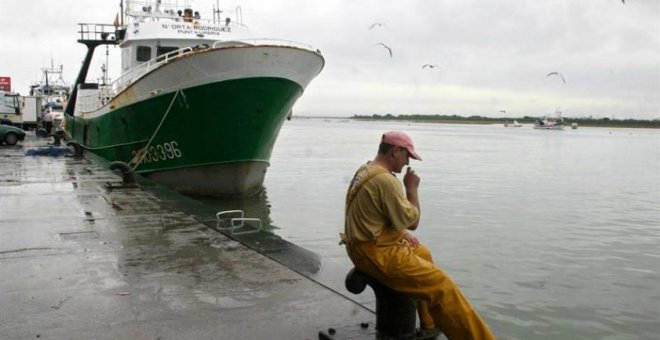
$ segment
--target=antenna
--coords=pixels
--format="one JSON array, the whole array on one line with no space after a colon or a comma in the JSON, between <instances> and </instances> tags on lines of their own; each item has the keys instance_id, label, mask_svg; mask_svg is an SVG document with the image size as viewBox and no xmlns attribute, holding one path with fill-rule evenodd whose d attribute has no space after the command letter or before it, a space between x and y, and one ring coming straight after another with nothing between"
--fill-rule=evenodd
<instances>
[{"instance_id":1,"label":"antenna","mask_svg":"<svg viewBox=\"0 0 660 340\"><path fill-rule=\"evenodd\" d=\"M107 85L108 83L108 68L109 62L108 64L109 56L109 47L110 46L106 45L106 61L104 67L102 67L103 77L103 85Z\"/></svg>"},{"instance_id":2,"label":"antenna","mask_svg":"<svg viewBox=\"0 0 660 340\"><path fill-rule=\"evenodd\" d=\"M238 24L242 25L243 20L242 15L242 8L240 5L236 7L236 20Z\"/></svg>"},{"instance_id":3,"label":"antenna","mask_svg":"<svg viewBox=\"0 0 660 340\"><path fill-rule=\"evenodd\" d=\"M221 18L220 16L222 12L220 9L219 4L219 0L216 0L216 4L214 5L213 14L214 25L216 22L216 16L217 18L217 23L219 23L221 22Z\"/></svg>"},{"instance_id":4,"label":"antenna","mask_svg":"<svg viewBox=\"0 0 660 340\"><path fill-rule=\"evenodd\" d=\"M50 70L46 67L44 71L45 79L45 83L48 88L49 85L49 72ZM51 54L51 70L53 67L53 59Z\"/></svg>"}]
</instances>

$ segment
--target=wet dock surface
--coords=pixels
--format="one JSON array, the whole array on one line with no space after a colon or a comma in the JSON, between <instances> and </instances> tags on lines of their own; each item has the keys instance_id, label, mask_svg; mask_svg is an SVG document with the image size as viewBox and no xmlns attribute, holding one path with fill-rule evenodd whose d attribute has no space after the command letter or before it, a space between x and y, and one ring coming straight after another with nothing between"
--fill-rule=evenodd
<instances>
[{"instance_id":1,"label":"wet dock surface","mask_svg":"<svg viewBox=\"0 0 660 340\"><path fill-rule=\"evenodd\" d=\"M120 185L121 177L96 160L69 157L25 156L26 150L45 146L49 140L29 136L17 146L0 145L0 339L317 339L319 331L359 327L362 322L373 324L373 312L301 275L315 270L318 260L314 253L290 244L265 231L237 236L233 239L213 229L216 222L213 212L189 199L154 184L141 181L138 188L108 188L107 184Z\"/></svg>"}]
</instances>

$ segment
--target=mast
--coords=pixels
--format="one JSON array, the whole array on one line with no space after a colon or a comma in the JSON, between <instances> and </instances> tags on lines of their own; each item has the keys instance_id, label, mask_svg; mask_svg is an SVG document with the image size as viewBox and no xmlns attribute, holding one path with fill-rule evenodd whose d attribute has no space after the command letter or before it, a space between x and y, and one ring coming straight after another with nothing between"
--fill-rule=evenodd
<instances>
[{"instance_id":1,"label":"mast","mask_svg":"<svg viewBox=\"0 0 660 340\"><path fill-rule=\"evenodd\" d=\"M220 9L219 4L219 0L216 0L216 3L213 10L213 22L215 25L216 21L216 16L217 18L217 23L219 23L221 22L221 18L220 16L222 11Z\"/></svg>"},{"instance_id":2,"label":"mast","mask_svg":"<svg viewBox=\"0 0 660 340\"><path fill-rule=\"evenodd\" d=\"M84 83L90 66L95 48L100 45L117 45L119 42L118 31L114 30L114 26L106 24L79 24L80 29L78 33L80 33L80 39L77 41L87 46L87 51L75 83L72 90L69 100L65 109L65 114L73 115L77 99L77 93L79 85Z\"/></svg>"},{"instance_id":3,"label":"mast","mask_svg":"<svg viewBox=\"0 0 660 340\"><path fill-rule=\"evenodd\" d=\"M104 77L103 82L104 85L107 85L109 80L108 81L108 76L109 58L109 45L106 45L106 61L103 69L103 73Z\"/></svg>"},{"instance_id":4,"label":"mast","mask_svg":"<svg viewBox=\"0 0 660 340\"><path fill-rule=\"evenodd\" d=\"M49 73L47 69L45 71L45 89L49 91L49 79L48 75Z\"/></svg>"}]
</instances>

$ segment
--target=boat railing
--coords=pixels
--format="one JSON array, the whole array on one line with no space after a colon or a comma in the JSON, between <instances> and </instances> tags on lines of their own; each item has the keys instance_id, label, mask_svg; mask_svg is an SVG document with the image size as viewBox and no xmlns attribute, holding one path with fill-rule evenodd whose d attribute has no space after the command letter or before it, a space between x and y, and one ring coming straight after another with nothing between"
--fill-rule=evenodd
<instances>
[{"instance_id":1,"label":"boat railing","mask_svg":"<svg viewBox=\"0 0 660 340\"><path fill-rule=\"evenodd\" d=\"M210 46L204 44L192 47L186 47L163 54L143 63L123 74L109 85L100 87L96 93L88 95L80 95L77 110L81 112L90 112L98 109L104 105L112 98L120 93L142 76L159 67L170 62L175 59L194 53L200 48L206 48ZM222 41L216 41L210 47L217 48L237 46L251 46L256 45L263 46L294 47L309 50L313 50L312 46L306 44L293 41L274 39L240 39L242 40Z\"/></svg>"},{"instance_id":2,"label":"boat railing","mask_svg":"<svg viewBox=\"0 0 660 340\"><path fill-rule=\"evenodd\" d=\"M136 80L145 74L156 68L160 67L161 65L166 64L176 58L192 53L196 49L193 47L185 47L161 55L155 58L141 64L122 75L110 85L111 91L111 97L121 92Z\"/></svg>"},{"instance_id":3,"label":"boat railing","mask_svg":"<svg viewBox=\"0 0 660 340\"><path fill-rule=\"evenodd\" d=\"M76 110L80 112L89 112L95 110L99 107L100 99L100 93L95 93L91 95L82 95L78 96L76 103Z\"/></svg>"},{"instance_id":4,"label":"boat railing","mask_svg":"<svg viewBox=\"0 0 660 340\"><path fill-rule=\"evenodd\" d=\"M119 39L116 35L117 29L114 25L108 24L86 23L79 23L79 42L87 44L93 43L94 45L103 44L117 44Z\"/></svg>"},{"instance_id":5,"label":"boat railing","mask_svg":"<svg viewBox=\"0 0 660 340\"><path fill-rule=\"evenodd\" d=\"M86 95L80 95L77 104L77 110L81 112L90 112L98 109L104 105L112 98L125 89L136 80L150 71L163 65L180 56L192 53L194 49L193 47L187 47L169 52L141 64L122 75L109 85L100 87L98 91L92 94Z\"/></svg>"},{"instance_id":6,"label":"boat railing","mask_svg":"<svg viewBox=\"0 0 660 340\"><path fill-rule=\"evenodd\" d=\"M230 16L231 11L222 11L214 7L213 15L209 17L199 15L199 11L195 10L188 4L181 4L175 0L160 0L155 2L147 0L132 0L125 4L126 9L124 13L138 21L146 21L151 20L155 21L166 20L170 20L178 22L188 22L196 24L220 24L224 23L227 25L246 27L243 23L242 9L240 5L234 9L235 19L230 19L228 15L225 21L221 20L220 13L225 13ZM190 16L186 17L185 12L186 10L190 11Z\"/></svg>"},{"instance_id":7,"label":"boat railing","mask_svg":"<svg viewBox=\"0 0 660 340\"><path fill-rule=\"evenodd\" d=\"M202 44L192 47L186 47L163 54L138 66L121 76L111 84L112 90L111 95L115 95L121 92L133 82L145 74L156 68L173 60L194 53L201 48L208 48L209 44ZM295 47L304 49L313 50L312 46L306 44L293 41L273 39L239 39L241 40L219 41L215 41L210 47L214 48L258 45Z\"/></svg>"},{"instance_id":8,"label":"boat railing","mask_svg":"<svg viewBox=\"0 0 660 340\"><path fill-rule=\"evenodd\" d=\"M89 94L80 94L77 98L76 107L76 111L81 112L91 112L97 110L108 103L112 98L114 93L112 89L111 85L100 85L97 90L92 92Z\"/></svg>"},{"instance_id":9,"label":"boat railing","mask_svg":"<svg viewBox=\"0 0 660 340\"><path fill-rule=\"evenodd\" d=\"M213 43L212 47L214 48L227 46L244 45L276 46L292 47L304 49L309 50L315 50L312 46L304 43L293 41L279 39L257 38L251 39L244 39L229 41L217 41Z\"/></svg>"}]
</instances>

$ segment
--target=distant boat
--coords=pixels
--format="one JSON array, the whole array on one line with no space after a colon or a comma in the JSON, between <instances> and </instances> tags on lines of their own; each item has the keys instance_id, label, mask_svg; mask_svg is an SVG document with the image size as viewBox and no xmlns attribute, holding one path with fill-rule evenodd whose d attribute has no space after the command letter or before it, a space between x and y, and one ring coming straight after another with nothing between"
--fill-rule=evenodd
<instances>
[{"instance_id":1,"label":"distant boat","mask_svg":"<svg viewBox=\"0 0 660 340\"><path fill-rule=\"evenodd\" d=\"M578 123L574 122L572 123L571 124L571 128L573 129L577 129L578 127Z\"/></svg>"},{"instance_id":2,"label":"distant boat","mask_svg":"<svg viewBox=\"0 0 660 340\"><path fill-rule=\"evenodd\" d=\"M548 115L540 117L535 121L533 129L554 130L564 130L564 123L562 115L561 117L561 113L558 109L554 115Z\"/></svg>"},{"instance_id":3,"label":"distant boat","mask_svg":"<svg viewBox=\"0 0 660 340\"><path fill-rule=\"evenodd\" d=\"M505 121L504 126L507 127L522 127L522 124L518 123L517 120L513 120L513 121L514 122L509 124L509 123Z\"/></svg>"},{"instance_id":4,"label":"distant boat","mask_svg":"<svg viewBox=\"0 0 660 340\"><path fill-rule=\"evenodd\" d=\"M42 73L42 80L33 83L30 87L30 96L40 97L43 108L45 109L44 114L48 113L52 118L53 126L58 128L64 118L64 108L70 95L71 86L63 80L63 66L55 67L51 59L51 68L46 67L41 69ZM38 117L43 120L46 117Z\"/></svg>"}]
</instances>

